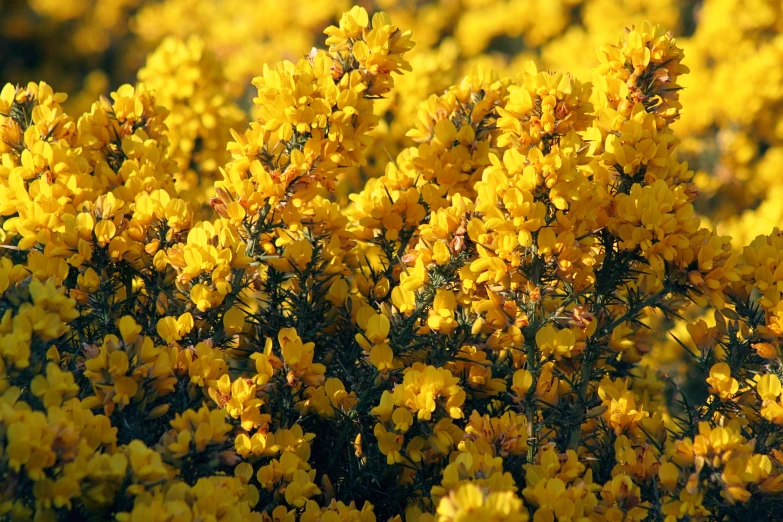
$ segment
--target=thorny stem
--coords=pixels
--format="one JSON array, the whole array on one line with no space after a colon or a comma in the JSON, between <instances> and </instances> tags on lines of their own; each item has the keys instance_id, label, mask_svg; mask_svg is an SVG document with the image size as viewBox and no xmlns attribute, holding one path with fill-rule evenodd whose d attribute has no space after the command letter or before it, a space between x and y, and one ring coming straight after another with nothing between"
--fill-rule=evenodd
<instances>
[{"instance_id":1,"label":"thorny stem","mask_svg":"<svg viewBox=\"0 0 783 522\"><path fill-rule=\"evenodd\" d=\"M537 387L539 375L539 365L537 359L535 338L538 329L543 325L538 323L534 331L526 332L525 338L525 342L527 350L527 363L532 376L532 380L525 407L526 411L527 425L528 447L527 462L532 463L536 452L536 444L538 440L535 433L535 416L537 405L534 399L534 394ZM544 290L541 278L541 270L535 268L532 272L531 280L539 291ZM540 258L536 252L534 262L536 266L540 266ZM533 311L541 305L541 301L533 301ZM536 313L532 314L537 317Z\"/></svg>"},{"instance_id":2,"label":"thorny stem","mask_svg":"<svg viewBox=\"0 0 783 522\"><path fill-rule=\"evenodd\" d=\"M581 425L584 421L587 396L595 361L598 359L596 349L599 345L598 339L610 333L618 326L638 316L645 308L656 305L659 299L672 290L665 284L662 289L632 306L623 315L598 329L593 336L586 349L581 369L578 393L576 398L577 402L575 409L577 417L574 421L574 427L570 434L569 449L577 450L581 442Z\"/></svg>"},{"instance_id":3,"label":"thorny stem","mask_svg":"<svg viewBox=\"0 0 783 522\"><path fill-rule=\"evenodd\" d=\"M253 226L253 230L249 232L249 238L247 242L246 255L252 258L255 254L256 249L258 245L259 239L268 215L270 211L270 205L268 202L262 209L257 220ZM235 268L232 274L232 291L226 300L226 310L231 307L238 297L242 286L242 282L247 268Z\"/></svg>"}]
</instances>

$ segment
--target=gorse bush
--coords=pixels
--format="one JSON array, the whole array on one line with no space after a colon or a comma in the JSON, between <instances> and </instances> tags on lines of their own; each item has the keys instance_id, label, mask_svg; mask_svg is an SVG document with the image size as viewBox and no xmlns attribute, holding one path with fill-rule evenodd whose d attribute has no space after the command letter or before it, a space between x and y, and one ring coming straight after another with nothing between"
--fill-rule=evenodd
<instances>
[{"instance_id":1,"label":"gorse bush","mask_svg":"<svg viewBox=\"0 0 783 522\"><path fill-rule=\"evenodd\" d=\"M396 79L410 70L411 33L397 28L388 15L354 7L325 32L327 49L259 69L250 125L226 91L219 61L197 40L168 39L149 57L136 85L124 85L76 119L62 111L66 98L45 83L5 86L0 94L0 240L0 515L10 520L225 521L576 521L777 520L783 505L783 375L779 347L783 331L783 236L778 230L741 245L702 223L694 208L699 198L693 171L678 156L677 120L687 59L670 32L645 22L599 48L590 84L528 63L509 78L481 66L422 104L407 134L416 144L385 160L382 175L371 179L343 205L333 196L345 175L378 160L378 126L392 124L397 105L387 106Z\"/></svg>"}]
</instances>

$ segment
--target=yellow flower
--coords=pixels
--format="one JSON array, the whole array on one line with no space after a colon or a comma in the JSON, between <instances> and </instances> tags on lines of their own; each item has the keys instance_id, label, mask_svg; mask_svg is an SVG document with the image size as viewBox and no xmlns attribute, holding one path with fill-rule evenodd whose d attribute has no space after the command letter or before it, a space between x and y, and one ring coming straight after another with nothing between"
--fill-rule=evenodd
<instances>
[{"instance_id":1,"label":"yellow flower","mask_svg":"<svg viewBox=\"0 0 783 522\"><path fill-rule=\"evenodd\" d=\"M468 520L506 521L525 522L530 518L523 506L521 501L512 491L484 493L480 487L470 482L465 482L440 501L437 507L438 520L445 522Z\"/></svg>"},{"instance_id":2,"label":"yellow flower","mask_svg":"<svg viewBox=\"0 0 783 522\"><path fill-rule=\"evenodd\" d=\"M394 368L393 364L394 354L388 343L381 343L373 346L369 355L371 363L380 371L384 372Z\"/></svg>"},{"instance_id":3,"label":"yellow flower","mask_svg":"<svg viewBox=\"0 0 783 522\"><path fill-rule=\"evenodd\" d=\"M536 334L536 342L543 356L548 356L553 355L557 361L564 357L571 358L580 353L583 348L583 343L577 343L574 332L566 328L558 330L551 323L538 330Z\"/></svg>"},{"instance_id":4,"label":"yellow flower","mask_svg":"<svg viewBox=\"0 0 783 522\"><path fill-rule=\"evenodd\" d=\"M710 369L710 375L706 380L710 387L710 392L719 396L722 401L732 400L739 389L739 384L737 380L731 377L731 370L727 363L717 363Z\"/></svg>"},{"instance_id":5,"label":"yellow flower","mask_svg":"<svg viewBox=\"0 0 783 522\"><path fill-rule=\"evenodd\" d=\"M520 369L515 372L512 379L513 381L511 388L519 398L524 398L533 383L533 377L530 371L525 369Z\"/></svg>"},{"instance_id":6,"label":"yellow flower","mask_svg":"<svg viewBox=\"0 0 783 522\"><path fill-rule=\"evenodd\" d=\"M415 309L415 301L416 297L414 291L408 290L403 290L401 286L397 286L392 290L391 297L394 305L400 313L408 315Z\"/></svg>"},{"instance_id":7,"label":"yellow flower","mask_svg":"<svg viewBox=\"0 0 783 522\"><path fill-rule=\"evenodd\" d=\"M313 254L313 249L310 243L307 239L297 239L287 246L283 255L287 259L296 267L301 270L303 269L311 262Z\"/></svg>"},{"instance_id":8,"label":"yellow flower","mask_svg":"<svg viewBox=\"0 0 783 522\"><path fill-rule=\"evenodd\" d=\"M676 489L679 479L679 471L676 465L670 462L663 462L660 467L658 473L661 483L670 490Z\"/></svg>"},{"instance_id":9,"label":"yellow flower","mask_svg":"<svg viewBox=\"0 0 783 522\"><path fill-rule=\"evenodd\" d=\"M438 289L435 296L427 323L432 329L447 336L457 326L453 316L457 306L456 300L453 293L447 290Z\"/></svg>"},{"instance_id":10,"label":"yellow flower","mask_svg":"<svg viewBox=\"0 0 783 522\"><path fill-rule=\"evenodd\" d=\"M141 326L137 324L133 318L129 316L124 316L119 320L118 326L124 343L131 344L136 340L141 332Z\"/></svg>"},{"instance_id":11,"label":"yellow flower","mask_svg":"<svg viewBox=\"0 0 783 522\"><path fill-rule=\"evenodd\" d=\"M603 405L607 407L603 415L606 420L612 427L617 435L622 434L625 430L636 428L643 419L649 416L649 412L646 412L641 405L637 406L638 399L635 395L633 391L627 389L629 383L621 381L612 382L607 376L600 384L598 392L599 396L603 401Z\"/></svg>"},{"instance_id":12,"label":"yellow flower","mask_svg":"<svg viewBox=\"0 0 783 522\"><path fill-rule=\"evenodd\" d=\"M392 432L387 432L385 428L379 423L376 423L374 429L374 435L378 442L378 448L381 452L383 454L387 456L387 463L391 465L396 463L403 462L403 458L400 452L401 446L401 437Z\"/></svg>"},{"instance_id":13,"label":"yellow flower","mask_svg":"<svg viewBox=\"0 0 783 522\"><path fill-rule=\"evenodd\" d=\"M367 327L364 334L371 343L381 343L387 340L390 328L390 321L384 314L375 314L368 319L367 323Z\"/></svg>"},{"instance_id":14,"label":"yellow flower","mask_svg":"<svg viewBox=\"0 0 783 522\"><path fill-rule=\"evenodd\" d=\"M128 405L135 396L138 390L138 383L130 377L125 376L120 378L115 382L114 389L115 394L112 400L119 405L120 410L124 407Z\"/></svg>"},{"instance_id":15,"label":"yellow flower","mask_svg":"<svg viewBox=\"0 0 783 522\"><path fill-rule=\"evenodd\" d=\"M768 420L776 424L783 424L783 402L778 398L782 395L780 379L776 375L770 374L766 374L758 379L756 390L762 400L762 407L760 411L761 415Z\"/></svg>"},{"instance_id":16,"label":"yellow flower","mask_svg":"<svg viewBox=\"0 0 783 522\"><path fill-rule=\"evenodd\" d=\"M233 334L241 332L245 324L245 313L239 308L235 306L228 310L223 317L223 324L225 329L228 334Z\"/></svg>"},{"instance_id":17,"label":"yellow flower","mask_svg":"<svg viewBox=\"0 0 783 522\"><path fill-rule=\"evenodd\" d=\"M30 391L37 397L41 398L45 408L62 405L64 401L77 395L79 391L79 387L74 381L74 377L72 373L62 371L55 363L48 363L46 367L46 375L36 375L32 380L30 386Z\"/></svg>"},{"instance_id":18,"label":"yellow flower","mask_svg":"<svg viewBox=\"0 0 783 522\"><path fill-rule=\"evenodd\" d=\"M285 328L280 330L278 338L282 351L283 359L286 364L297 377L302 379L307 385L317 385L323 383L324 379L325 365L313 362L315 343L303 343L294 328Z\"/></svg>"}]
</instances>

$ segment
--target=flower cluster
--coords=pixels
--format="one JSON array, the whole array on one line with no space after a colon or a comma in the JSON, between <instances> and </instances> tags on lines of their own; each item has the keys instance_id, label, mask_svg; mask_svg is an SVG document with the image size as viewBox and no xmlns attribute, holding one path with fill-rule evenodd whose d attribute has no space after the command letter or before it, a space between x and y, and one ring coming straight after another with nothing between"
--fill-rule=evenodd
<instances>
[{"instance_id":1,"label":"flower cluster","mask_svg":"<svg viewBox=\"0 0 783 522\"><path fill-rule=\"evenodd\" d=\"M243 112L227 96L225 89L226 80L216 56L208 49L202 40L195 36L186 41L170 38L163 41L157 50L149 55L145 66L138 73L138 80L155 92L158 103L168 108L170 112L165 121L167 127L170 144L169 156L177 161L180 171L176 179L176 191L190 194L190 200L201 200L205 205L210 194L202 196L192 193L201 190L211 192L214 175L228 159L225 149L232 128L239 128L245 118Z\"/></svg>"}]
</instances>

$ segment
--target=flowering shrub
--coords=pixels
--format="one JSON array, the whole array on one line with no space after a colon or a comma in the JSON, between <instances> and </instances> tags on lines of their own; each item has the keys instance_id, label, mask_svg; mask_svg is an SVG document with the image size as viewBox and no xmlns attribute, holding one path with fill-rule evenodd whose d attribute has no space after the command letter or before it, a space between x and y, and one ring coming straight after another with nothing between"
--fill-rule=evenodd
<instances>
[{"instance_id":1,"label":"flowering shrub","mask_svg":"<svg viewBox=\"0 0 783 522\"><path fill-rule=\"evenodd\" d=\"M0 515L10 520L225 521L579 521L778 520L783 495L783 374L779 347L783 336L783 235L779 230L739 244L699 217L698 177L680 157L677 122L688 107L679 96L689 71L684 50L664 27L644 21L599 48L589 82L522 62L508 75L480 63L411 109L400 86L407 73L417 75L412 33L396 26L389 15L356 6L325 30L325 46L299 58L257 67L250 124L231 95L234 83L205 39L169 39L149 55L135 85L123 85L78 117L63 111L67 98L44 82L5 86L0 93ZM414 112L406 135L412 144L379 151L397 140L396 113ZM380 173L342 199L337 194L375 169ZM69 17L60 4L39 0L33 5Z\"/></svg>"}]
</instances>

